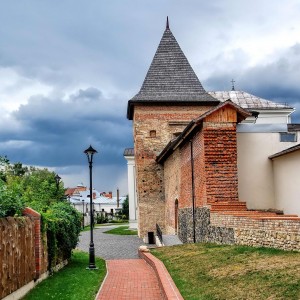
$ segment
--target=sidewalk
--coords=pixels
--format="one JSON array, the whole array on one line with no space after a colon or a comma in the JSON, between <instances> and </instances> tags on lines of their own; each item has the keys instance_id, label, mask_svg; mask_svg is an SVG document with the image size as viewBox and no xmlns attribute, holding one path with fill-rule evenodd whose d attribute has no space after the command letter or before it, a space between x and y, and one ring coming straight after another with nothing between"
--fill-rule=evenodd
<instances>
[{"instance_id":1,"label":"sidewalk","mask_svg":"<svg viewBox=\"0 0 300 300\"><path fill-rule=\"evenodd\" d=\"M121 260L107 260L107 275L100 289L96 298L98 300L136 300L140 299L147 300L159 300L164 298L161 294L158 280L152 268L142 259L123 259Z\"/></svg>"}]
</instances>

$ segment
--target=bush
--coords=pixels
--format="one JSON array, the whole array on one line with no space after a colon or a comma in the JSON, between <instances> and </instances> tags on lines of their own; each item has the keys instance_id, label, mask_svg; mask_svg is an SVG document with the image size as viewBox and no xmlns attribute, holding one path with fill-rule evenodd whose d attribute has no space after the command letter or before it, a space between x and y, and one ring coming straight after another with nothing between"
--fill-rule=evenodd
<instances>
[{"instance_id":1,"label":"bush","mask_svg":"<svg viewBox=\"0 0 300 300\"><path fill-rule=\"evenodd\" d=\"M43 213L43 225L47 233L48 254L49 268L50 269L62 260L67 259L71 257L71 252L76 246L78 241L78 237L81 229L81 214L68 203L64 202L60 202L52 205L47 211L46 213Z\"/></svg>"},{"instance_id":2,"label":"bush","mask_svg":"<svg viewBox=\"0 0 300 300\"><path fill-rule=\"evenodd\" d=\"M97 214L96 221L97 224L101 224L106 223L108 222L108 218L101 213L102 214Z\"/></svg>"},{"instance_id":3,"label":"bush","mask_svg":"<svg viewBox=\"0 0 300 300\"><path fill-rule=\"evenodd\" d=\"M20 195L17 191L9 190L4 182L0 179L0 218L10 216L21 215L23 210L25 206L22 200Z\"/></svg>"}]
</instances>

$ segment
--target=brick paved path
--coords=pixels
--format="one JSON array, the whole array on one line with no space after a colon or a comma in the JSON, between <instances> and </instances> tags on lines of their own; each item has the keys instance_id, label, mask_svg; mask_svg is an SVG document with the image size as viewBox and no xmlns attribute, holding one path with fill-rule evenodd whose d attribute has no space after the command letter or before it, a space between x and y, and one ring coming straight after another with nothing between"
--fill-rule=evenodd
<instances>
[{"instance_id":1,"label":"brick paved path","mask_svg":"<svg viewBox=\"0 0 300 300\"><path fill-rule=\"evenodd\" d=\"M136 300L140 299L147 300L158 300L163 299L160 290L157 278L152 268L142 259L124 259L120 260L107 260L107 266L108 274L100 290L96 299L99 300Z\"/></svg>"},{"instance_id":2,"label":"brick paved path","mask_svg":"<svg viewBox=\"0 0 300 300\"><path fill-rule=\"evenodd\" d=\"M97 300L136 300L140 299L147 300L158 300L163 299L160 293L160 291L157 278L153 270L143 259L139 259L138 254L138 249L140 245L144 245L143 240L135 236L124 236L105 234L103 232L115 227L115 226L98 229L94 229L93 234L94 238L95 252L96 255L106 260L107 266L107 275L98 294ZM90 232L82 232L80 238L78 245L78 249L88 252L90 237Z\"/></svg>"}]
</instances>

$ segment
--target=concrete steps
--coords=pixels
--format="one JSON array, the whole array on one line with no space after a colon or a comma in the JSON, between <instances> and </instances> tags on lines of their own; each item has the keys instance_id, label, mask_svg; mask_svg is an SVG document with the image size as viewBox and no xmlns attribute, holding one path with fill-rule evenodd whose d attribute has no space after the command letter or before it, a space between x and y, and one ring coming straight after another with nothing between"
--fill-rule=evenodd
<instances>
[{"instance_id":1,"label":"concrete steps","mask_svg":"<svg viewBox=\"0 0 300 300\"><path fill-rule=\"evenodd\" d=\"M211 211L246 211L247 209L246 202L241 202L235 201L229 202L225 201L223 202L219 202L209 203L211 207Z\"/></svg>"},{"instance_id":2,"label":"concrete steps","mask_svg":"<svg viewBox=\"0 0 300 300\"><path fill-rule=\"evenodd\" d=\"M300 218L296 215L289 215L279 214L275 212L264 211L258 210L248 210L246 204L246 202L232 201L233 202L227 201L218 201L220 202L207 203L210 205L210 209L212 213L217 213L223 215L227 215L239 217L246 217L254 219L267 220L300 220Z\"/></svg>"}]
</instances>

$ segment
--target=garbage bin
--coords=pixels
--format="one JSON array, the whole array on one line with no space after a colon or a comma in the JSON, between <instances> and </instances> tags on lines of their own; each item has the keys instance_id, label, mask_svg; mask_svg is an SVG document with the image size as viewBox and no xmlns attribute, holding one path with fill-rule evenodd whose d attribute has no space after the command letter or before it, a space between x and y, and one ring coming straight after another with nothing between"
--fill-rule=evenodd
<instances>
[{"instance_id":1,"label":"garbage bin","mask_svg":"<svg viewBox=\"0 0 300 300\"><path fill-rule=\"evenodd\" d=\"M151 244L155 244L154 232L148 232L148 243Z\"/></svg>"}]
</instances>

